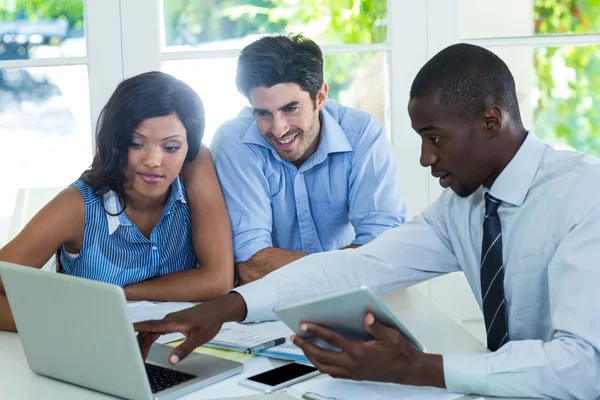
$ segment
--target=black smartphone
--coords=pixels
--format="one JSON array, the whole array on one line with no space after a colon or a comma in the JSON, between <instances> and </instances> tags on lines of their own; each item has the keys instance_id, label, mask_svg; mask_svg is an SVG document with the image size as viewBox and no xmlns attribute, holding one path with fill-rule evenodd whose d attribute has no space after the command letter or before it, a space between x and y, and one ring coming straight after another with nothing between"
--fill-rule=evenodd
<instances>
[{"instance_id":1,"label":"black smartphone","mask_svg":"<svg viewBox=\"0 0 600 400\"><path fill-rule=\"evenodd\" d=\"M315 367L297 363L291 363L250 377L249 377L240 381L240 385L241 385L262 391L265 393L270 393L297 383L315 376L319 374L319 372Z\"/></svg>"}]
</instances>

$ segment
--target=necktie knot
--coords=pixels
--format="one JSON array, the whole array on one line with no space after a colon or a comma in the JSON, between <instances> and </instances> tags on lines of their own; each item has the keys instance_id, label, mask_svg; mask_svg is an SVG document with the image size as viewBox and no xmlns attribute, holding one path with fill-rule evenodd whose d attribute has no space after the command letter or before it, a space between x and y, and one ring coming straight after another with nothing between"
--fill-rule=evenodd
<instances>
[{"instance_id":1,"label":"necktie knot","mask_svg":"<svg viewBox=\"0 0 600 400\"><path fill-rule=\"evenodd\" d=\"M486 193L485 196L485 215L487 216L496 214L499 206L500 206L501 202L502 201L492 196L488 193Z\"/></svg>"}]
</instances>

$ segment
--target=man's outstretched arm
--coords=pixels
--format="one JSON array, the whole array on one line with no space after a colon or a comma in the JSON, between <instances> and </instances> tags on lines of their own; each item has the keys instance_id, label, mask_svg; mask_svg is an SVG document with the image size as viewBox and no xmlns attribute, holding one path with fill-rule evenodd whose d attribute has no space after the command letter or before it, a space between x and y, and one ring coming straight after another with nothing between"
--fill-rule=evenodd
<instances>
[{"instance_id":1,"label":"man's outstretched arm","mask_svg":"<svg viewBox=\"0 0 600 400\"><path fill-rule=\"evenodd\" d=\"M136 331L146 332L139 337L142 349L147 352L150 346L162 333L182 332L189 338L173 353L179 358L215 337L224 321L250 321L276 319L272 311L274 307L289 304L312 297L363 285L380 294L417 283L459 268L455 258L445 244L421 217L398 228L387 231L369 244L354 250L335 251L312 254L279 269L259 280L235 289L236 293L231 293L217 299L177 313L170 314L161 321L144 322L135 324ZM414 260L420 260L417 266L413 267ZM414 243L428 243L426 247Z\"/></svg>"},{"instance_id":2,"label":"man's outstretched arm","mask_svg":"<svg viewBox=\"0 0 600 400\"><path fill-rule=\"evenodd\" d=\"M235 264L235 270L238 278L237 285L243 285L259 279L276 270L301 258L305 257L307 253L293 250L289 250L270 247L259 251L247 261L243 262L239 262Z\"/></svg>"}]
</instances>

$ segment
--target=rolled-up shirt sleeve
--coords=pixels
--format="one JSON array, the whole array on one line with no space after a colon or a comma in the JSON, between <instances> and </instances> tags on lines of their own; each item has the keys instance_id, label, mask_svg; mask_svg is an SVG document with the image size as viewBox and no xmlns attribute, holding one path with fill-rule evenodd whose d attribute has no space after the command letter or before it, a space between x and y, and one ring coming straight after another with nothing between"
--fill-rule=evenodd
<instances>
[{"instance_id":1,"label":"rolled-up shirt sleeve","mask_svg":"<svg viewBox=\"0 0 600 400\"><path fill-rule=\"evenodd\" d=\"M234 262L245 262L260 250L272 246L272 214L268 182L264 175L259 151L237 140L235 135L228 135L227 130L236 128L234 124L224 124L217 132L211 146L215 166L224 196L231 224L234 255Z\"/></svg>"},{"instance_id":2,"label":"rolled-up shirt sleeve","mask_svg":"<svg viewBox=\"0 0 600 400\"><path fill-rule=\"evenodd\" d=\"M359 135L359 141L353 144L354 152L349 179L349 217L355 231L355 238L351 244L365 245L387 230L398 226L406 221L406 206L402 198L398 172L398 163L397 156L380 123L374 117L367 118L361 128L363 134Z\"/></svg>"}]
</instances>

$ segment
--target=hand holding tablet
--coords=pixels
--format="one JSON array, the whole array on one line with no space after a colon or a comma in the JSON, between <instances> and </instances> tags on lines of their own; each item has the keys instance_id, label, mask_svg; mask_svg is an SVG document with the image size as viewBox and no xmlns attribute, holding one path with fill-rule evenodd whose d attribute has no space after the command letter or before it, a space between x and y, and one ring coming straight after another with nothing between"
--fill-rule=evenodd
<instances>
[{"instance_id":1,"label":"hand holding tablet","mask_svg":"<svg viewBox=\"0 0 600 400\"><path fill-rule=\"evenodd\" d=\"M416 350L425 351L424 347L378 298L365 285L349 290L331 294L286 306L276 307L273 311L282 321L300 337L309 339L319 346L331 349L330 345L320 340L316 340L300 329L301 322L310 322L332 330L349 339L364 341L374 340L364 327L364 317L370 311L377 320L386 325L399 331Z\"/></svg>"}]
</instances>

